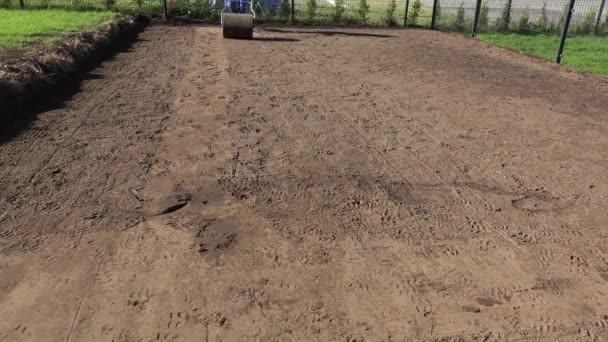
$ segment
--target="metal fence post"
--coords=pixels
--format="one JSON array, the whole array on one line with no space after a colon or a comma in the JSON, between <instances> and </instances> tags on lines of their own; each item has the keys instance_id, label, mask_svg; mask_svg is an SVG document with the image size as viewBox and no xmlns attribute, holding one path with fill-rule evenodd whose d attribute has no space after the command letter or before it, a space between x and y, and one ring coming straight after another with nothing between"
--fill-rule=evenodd
<instances>
[{"instance_id":1,"label":"metal fence post","mask_svg":"<svg viewBox=\"0 0 608 342\"><path fill-rule=\"evenodd\" d=\"M569 8L568 11L563 15L566 15L566 19L564 23L556 56L556 63L561 63L561 61L565 44L572 15L574 8L575 0L570 0L569 4Z\"/></svg>"},{"instance_id":2,"label":"metal fence post","mask_svg":"<svg viewBox=\"0 0 608 342\"><path fill-rule=\"evenodd\" d=\"M405 5L404 22L404 27L407 27L408 14L409 8L409 0L405 0Z\"/></svg>"},{"instance_id":3,"label":"metal fence post","mask_svg":"<svg viewBox=\"0 0 608 342\"><path fill-rule=\"evenodd\" d=\"M472 33L472 37L475 37L477 33L478 24L481 7L482 3L482 0L477 0L475 15L473 24Z\"/></svg>"},{"instance_id":4,"label":"metal fence post","mask_svg":"<svg viewBox=\"0 0 608 342\"><path fill-rule=\"evenodd\" d=\"M295 0L291 0L291 23L294 24L295 22Z\"/></svg>"},{"instance_id":5,"label":"metal fence post","mask_svg":"<svg viewBox=\"0 0 608 342\"><path fill-rule=\"evenodd\" d=\"M500 30L505 31L509 31L509 29L511 18L511 14L512 0L506 0L507 2L505 6L507 6L502 9L500 20L501 20L500 26Z\"/></svg>"},{"instance_id":6,"label":"metal fence post","mask_svg":"<svg viewBox=\"0 0 608 342\"><path fill-rule=\"evenodd\" d=\"M597 16L596 21L594 28L594 35L597 35L599 31L600 26L604 8L605 6L605 0L602 0L600 4L600 5Z\"/></svg>"},{"instance_id":7,"label":"metal fence post","mask_svg":"<svg viewBox=\"0 0 608 342\"><path fill-rule=\"evenodd\" d=\"M432 16L431 25L431 29L435 29L436 19L437 6L438 0L433 0Z\"/></svg>"},{"instance_id":8,"label":"metal fence post","mask_svg":"<svg viewBox=\"0 0 608 342\"><path fill-rule=\"evenodd\" d=\"M163 0L163 12L164 20L167 21L169 19L168 12L167 0Z\"/></svg>"}]
</instances>

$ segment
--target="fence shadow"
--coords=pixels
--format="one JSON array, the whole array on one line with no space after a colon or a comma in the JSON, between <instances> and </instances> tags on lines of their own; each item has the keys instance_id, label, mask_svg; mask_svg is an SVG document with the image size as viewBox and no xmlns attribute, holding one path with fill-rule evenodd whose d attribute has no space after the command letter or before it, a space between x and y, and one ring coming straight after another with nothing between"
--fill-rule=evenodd
<instances>
[{"instance_id":1,"label":"fence shadow","mask_svg":"<svg viewBox=\"0 0 608 342\"><path fill-rule=\"evenodd\" d=\"M303 28L295 29L266 28L261 28L261 30L269 32L282 33L314 34L316 35L335 36L362 37L388 38L395 38L395 36L386 34L374 33L361 32L327 29L329 30L309 29L301 29Z\"/></svg>"}]
</instances>

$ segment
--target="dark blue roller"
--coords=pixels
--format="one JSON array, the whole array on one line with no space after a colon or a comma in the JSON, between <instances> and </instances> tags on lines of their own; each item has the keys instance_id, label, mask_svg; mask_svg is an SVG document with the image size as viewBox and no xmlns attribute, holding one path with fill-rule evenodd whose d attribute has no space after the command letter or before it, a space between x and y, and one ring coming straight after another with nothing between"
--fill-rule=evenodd
<instances>
[{"instance_id":1,"label":"dark blue roller","mask_svg":"<svg viewBox=\"0 0 608 342\"><path fill-rule=\"evenodd\" d=\"M250 6L251 2L248 0L227 0L226 3L226 7L230 8L231 12L234 13L246 13L250 12Z\"/></svg>"}]
</instances>

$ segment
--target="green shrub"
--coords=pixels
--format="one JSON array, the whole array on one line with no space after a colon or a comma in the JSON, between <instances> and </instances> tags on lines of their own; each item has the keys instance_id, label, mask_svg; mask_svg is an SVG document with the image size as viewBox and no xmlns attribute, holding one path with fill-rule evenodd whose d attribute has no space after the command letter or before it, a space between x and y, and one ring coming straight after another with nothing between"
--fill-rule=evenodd
<instances>
[{"instance_id":1,"label":"green shrub","mask_svg":"<svg viewBox=\"0 0 608 342\"><path fill-rule=\"evenodd\" d=\"M549 30L549 23L547 15L546 2L545 0L541 9L539 18L535 24L533 25L536 30L540 32L548 32Z\"/></svg>"},{"instance_id":2,"label":"green shrub","mask_svg":"<svg viewBox=\"0 0 608 342\"><path fill-rule=\"evenodd\" d=\"M368 3L367 0L359 0L358 5L357 14L362 23L366 23L367 22L367 18L369 11L370 8Z\"/></svg>"},{"instance_id":3,"label":"green shrub","mask_svg":"<svg viewBox=\"0 0 608 342\"><path fill-rule=\"evenodd\" d=\"M479 27L483 29L487 29L489 26L489 6L484 2L481 7L478 22Z\"/></svg>"},{"instance_id":4,"label":"green shrub","mask_svg":"<svg viewBox=\"0 0 608 342\"><path fill-rule=\"evenodd\" d=\"M435 16L437 21L439 21L441 19L442 15L442 9L440 3L440 1L437 1Z\"/></svg>"},{"instance_id":5,"label":"green shrub","mask_svg":"<svg viewBox=\"0 0 608 342\"><path fill-rule=\"evenodd\" d=\"M396 6L396 2L395 0L391 0L386 10L386 24L389 26L395 26L396 24L395 16Z\"/></svg>"},{"instance_id":6,"label":"green shrub","mask_svg":"<svg viewBox=\"0 0 608 342\"><path fill-rule=\"evenodd\" d=\"M566 17L569 10L569 4L570 3L566 2L563 9L557 26L558 30L562 30L565 24Z\"/></svg>"},{"instance_id":7,"label":"green shrub","mask_svg":"<svg viewBox=\"0 0 608 342\"><path fill-rule=\"evenodd\" d=\"M515 26L515 31L519 33L526 34L530 33L531 29L530 20L530 11L528 6L526 4L526 6L522 15L518 20Z\"/></svg>"},{"instance_id":8,"label":"green shrub","mask_svg":"<svg viewBox=\"0 0 608 342\"><path fill-rule=\"evenodd\" d=\"M597 14L597 9L593 8L589 10L584 19L581 23L577 25L575 29L575 33L580 34L589 34L593 32L596 18Z\"/></svg>"},{"instance_id":9,"label":"green shrub","mask_svg":"<svg viewBox=\"0 0 608 342\"><path fill-rule=\"evenodd\" d=\"M345 5L345 0L335 0L334 10L333 15L333 19L335 22L339 22L343 19L346 8Z\"/></svg>"},{"instance_id":10,"label":"green shrub","mask_svg":"<svg viewBox=\"0 0 608 342\"><path fill-rule=\"evenodd\" d=\"M279 4L278 10L278 14L281 19L282 20L286 21L289 19L291 12L291 5L289 0L282 0Z\"/></svg>"},{"instance_id":11,"label":"green shrub","mask_svg":"<svg viewBox=\"0 0 608 342\"><path fill-rule=\"evenodd\" d=\"M143 7L143 0L135 0L135 4L136 4L138 10L141 12ZM73 0L75 2L80 0Z\"/></svg>"},{"instance_id":12,"label":"green shrub","mask_svg":"<svg viewBox=\"0 0 608 342\"><path fill-rule=\"evenodd\" d=\"M214 10L213 5L211 4L209 0L195 0L193 4L192 9L190 10L192 14L198 18L204 19L208 19L212 18ZM254 1L254 7L255 5L255 0Z\"/></svg>"},{"instance_id":13,"label":"green shrub","mask_svg":"<svg viewBox=\"0 0 608 342\"><path fill-rule=\"evenodd\" d=\"M408 16L408 20L410 25L416 25L420 12L422 5L420 1L421 0L415 0L413 4L412 5L411 11Z\"/></svg>"},{"instance_id":14,"label":"green shrub","mask_svg":"<svg viewBox=\"0 0 608 342\"><path fill-rule=\"evenodd\" d=\"M109 10L114 8L116 4L116 0L105 0L105 5L106 9L108 9Z\"/></svg>"},{"instance_id":15,"label":"green shrub","mask_svg":"<svg viewBox=\"0 0 608 342\"><path fill-rule=\"evenodd\" d=\"M457 13L454 25L454 29L459 32L463 32L465 29L465 14L464 3L462 2L459 6L457 10Z\"/></svg>"},{"instance_id":16,"label":"green shrub","mask_svg":"<svg viewBox=\"0 0 608 342\"><path fill-rule=\"evenodd\" d=\"M275 15L276 14L274 10L270 8L263 10L262 8L261 17L264 22L271 21Z\"/></svg>"},{"instance_id":17,"label":"green shrub","mask_svg":"<svg viewBox=\"0 0 608 342\"><path fill-rule=\"evenodd\" d=\"M263 12L260 0L252 0L251 6L257 17L257 18L261 18L262 16L262 12Z\"/></svg>"},{"instance_id":18,"label":"green shrub","mask_svg":"<svg viewBox=\"0 0 608 342\"><path fill-rule=\"evenodd\" d=\"M511 10L510 5L510 0L506 0L504 3L503 9L502 10L501 15L497 20L497 30L500 31L508 31L511 19L511 15L510 12Z\"/></svg>"},{"instance_id":19,"label":"green shrub","mask_svg":"<svg viewBox=\"0 0 608 342\"><path fill-rule=\"evenodd\" d=\"M312 22L314 20L318 6L316 0L306 0L305 7L305 13L306 19L308 22Z\"/></svg>"}]
</instances>

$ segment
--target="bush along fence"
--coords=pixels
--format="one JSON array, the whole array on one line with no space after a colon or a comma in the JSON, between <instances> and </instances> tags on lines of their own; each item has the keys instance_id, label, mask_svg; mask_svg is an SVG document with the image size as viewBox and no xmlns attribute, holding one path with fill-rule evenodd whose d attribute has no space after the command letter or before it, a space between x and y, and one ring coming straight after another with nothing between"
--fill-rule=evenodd
<instances>
[{"instance_id":1,"label":"bush along fence","mask_svg":"<svg viewBox=\"0 0 608 342\"><path fill-rule=\"evenodd\" d=\"M513 48L551 60L608 76L608 0L251 0L259 23L275 22L305 25L347 25L420 27L467 34L496 45ZM219 22L219 15L224 5L224 0L0 0L0 8L41 8L110 9L123 12L189 17Z\"/></svg>"}]
</instances>

